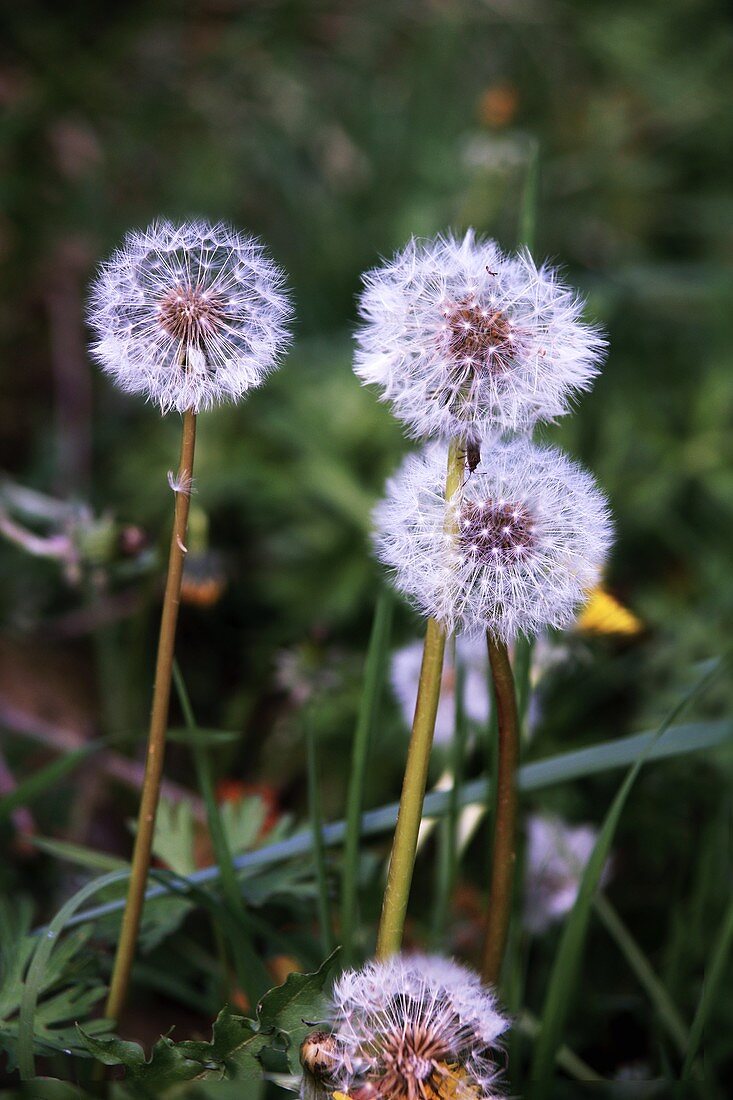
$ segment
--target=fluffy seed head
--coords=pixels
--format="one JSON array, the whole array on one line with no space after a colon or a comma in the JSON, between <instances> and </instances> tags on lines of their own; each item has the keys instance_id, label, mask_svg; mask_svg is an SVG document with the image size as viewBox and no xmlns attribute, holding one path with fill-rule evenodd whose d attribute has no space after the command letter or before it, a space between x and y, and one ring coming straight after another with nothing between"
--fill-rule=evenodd
<instances>
[{"instance_id":1,"label":"fluffy seed head","mask_svg":"<svg viewBox=\"0 0 733 1100\"><path fill-rule=\"evenodd\" d=\"M566 412L574 394L590 387L606 345L597 329L581 322L583 303L550 266L537 267L527 251L507 257L492 240L477 239L471 230L462 239L446 236L423 242L411 241L401 253L365 275L360 307L362 324L357 333L356 373L366 383L375 383L414 436L445 435L481 439L492 430L525 429L540 420L551 420Z\"/></svg>"},{"instance_id":2,"label":"fluffy seed head","mask_svg":"<svg viewBox=\"0 0 733 1100\"><path fill-rule=\"evenodd\" d=\"M535 814L529 817L527 823L527 842L525 866L525 891L523 919L526 928L533 933L541 933L571 910L576 901L583 873L597 841L598 833L593 827L586 825L572 827L558 817ZM602 883L607 882L611 872L610 860L603 870Z\"/></svg>"},{"instance_id":3,"label":"fluffy seed head","mask_svg":"<svg viewBox=\"0 0 733 1100\"><path fill-rule=\"evenodd\" d=\"M510 641L519 633L534 635L547 626L566 627L587 591L596 582L612 536L608 507L591 476L553 447L540 447L522 437L496 444L483 455L482 463L464 482L447 506L444 497L447 447L439 443L429 444L420 454L409 456L388 484L386 497L375 510L375 539L378 557L394 570L395 585L410 598L424 614L436 618L446 629L476 635L489 630L495 638Z\"/></svg>"},{"instance_id":4,"label":"fluffy seed head","mask_svg":"<svg viewBox=\"0 0 733 1100\"><path fill-rule=\"evenodd\" d=\"M89 320L96 337L91 350L96 360L124 391L143 394L163 410L198 411L224 401L235 401L264 380L289 342L287 325L291 312L283 287L283 272L270 260L261 244L226 225L199 221L176 224L161 220L143 231L129 232L121 248L102 266L92 287Z\"/></svg>"},{"instance_id":5,"label":"fluffy seed head","mask_svg":"<svg viewBox=\"0 0 733 1100\"><path fill-rule=\"evenodd\" d=\"M331 1078L336 1088L355 1100L440 1100L444 1097L459 1097L463 1100L491 1100L496 1094L498 1040L509 1024L497 1009L493 995L474 973L451 961L436 957L396 957L384 962L372 962L359 971L345 971L335 986L332 1005L333 1063Z\"/></svg>"}]
</instances>

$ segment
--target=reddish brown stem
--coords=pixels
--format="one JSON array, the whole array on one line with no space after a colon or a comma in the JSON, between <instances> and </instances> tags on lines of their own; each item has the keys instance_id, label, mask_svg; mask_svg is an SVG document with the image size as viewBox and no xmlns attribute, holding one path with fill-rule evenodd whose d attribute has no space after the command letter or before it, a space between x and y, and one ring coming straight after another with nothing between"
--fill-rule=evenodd
<instances>
[{"instance_id":1,"label":"reddish brown stem","mask_svg":"<svg viewBox=\"0 0 733 1100\"><path fill-rule=\"evenodd\" d=\"M498 724L498 745L496 779L496 796L492 851L491 877L482 961L482 974L486 982L495 985L499 982L506 945L511 912L515 862L516 858L515 845L517 810L517 794L516 777L519 754L519 726L513 675L506 645L488 636L488 651L494 685Z\"/></svg>"}]
</instances>

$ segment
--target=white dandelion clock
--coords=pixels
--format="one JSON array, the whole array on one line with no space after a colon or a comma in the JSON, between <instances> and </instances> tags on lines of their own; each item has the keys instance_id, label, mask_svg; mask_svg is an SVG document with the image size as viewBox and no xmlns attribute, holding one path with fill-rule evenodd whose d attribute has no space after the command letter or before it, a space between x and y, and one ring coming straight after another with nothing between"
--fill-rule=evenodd
<instances>
[{"instance_id":1,"label":"white dandelion clock","mask_svg":"<svg viewBox=\"0 0 733 1100\"><path fill-rule=\"evenodd\" d=\"M434 740L436 744L449 744L455 732L456 694L458 679L457 665L463 671L463 689L462 704L464 713L469 722L477 726L486 726L490 712L489 665L485 639L461 636L456 640L455 655L447 648L443 666L440 695L435 725ZM418 640L402 647L393 654L391 665L391 684L406 726L410 728L414 717L423 652L423 642Z\"/></svg>"},{"instance_id":2,"label":"white dandelion clock","mask_svg":"<svg viewBox=\"0 0 733 1100\"><path fill-rule=\"evenodd\" d=\"M583 302L550 265L537 268L528 251L512 257L503 254L494 241L478 239L471 230L461 239L446 235L424 242L412 240L400 254L364 276L365 288L360 299L361 326L357 332L356 373L364 383L375 383L414 436L447 435L470 440L484 438L492 431L527 429L537 421L550 421L568 411L573 396L591 386L606 345L598 329L582 321Z\"/></svg>"},{"instance_id":3,"label":"white dandelion clock","mask_svg":"<svg viewBox=\"0 0 733 1100\"><path fill-rule=\"evenodd\" d=\"M481 467L475 469L446 505L444 498L446 447L439 443L429 444L420 454L409 456L387 486L386 498L375 509L375 542L379 559L393 569L395 585L425 614L437 620L447 630L474 635L488 631L497 640L508 642L521 633L533 636L547 626L564 627L570 622L588 590L596 583L611 540L611 525L607 503L590 475L554 448L537 446L524 437L495 444Z\"/></svg>"},{"instance_id":4,"label":"white dandelion clock","mask_svg":"<svg viewBox=\"0 0 733 1100\"><path fill-rule=\"evenodd\" d=\"M123 391L142 394L164 411L197 412L222 402L238 400L263 381L289 343L288 323L291 313L282 273L259 242L221 223L159 221L143 231L129 232L121 248L101 267L91 293L89 323L96 336L91 354Z\"/></svg>"},{"instance_id":5,"label":"white dandelion clock","mask_svg":"<svg viewBox=\"0 0 733 1100\"><path fill-rule=\"evenodd\" d=\"M344 972L336 984L332 997L330 1081L353 1100L436 1100L450 1096L489 1100L497 1095L500 1049L499 1040L509 1023L497 1007L493 994L472 971L442 957L397 956L383 962L371 962L360 970Z\"/></svg>"},{"instance_id":6,"label":"white dandelion clock","mask_svg":"<svg viewBox=\"0 0 733 1100\"><path fill-rule=\"evenodd\" d=\"M530 932L540 933L559 920L573 908L580 888L580 882L598 838L597 830L588 825L572 827L556 816L532 815L527 822L527 843L525 863L525 889L523 923ZM602 874L602 885L607 882L611 873L611 862L607 861Z\"/></svg>"}]
</instances>

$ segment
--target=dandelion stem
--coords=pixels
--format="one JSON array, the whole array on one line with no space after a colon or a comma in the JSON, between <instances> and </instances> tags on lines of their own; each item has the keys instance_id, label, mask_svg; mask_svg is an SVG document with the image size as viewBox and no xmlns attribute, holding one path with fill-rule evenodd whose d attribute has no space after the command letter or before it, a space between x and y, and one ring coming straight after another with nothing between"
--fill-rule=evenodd
<instances>
[{"instance_id":1,"label":"dandelion stem","mask_svg":"<svg viewBox=\"0 0 733 1100\"><path fill-rule=\"evenodd\" d=\"M376 958L384 959L400 951L412 878L439 698L446 638L445 632L435 619L429 618L427 625L415 711L391 856L377 939ZM460 486L464 465L460 443L454 440L450 443L446 484L446 500L450 500Z\"/></svg>"},{"instance_id":2,"label":"dandelion stem","mask_svg":"<svg viewBox=\"0 0 733 1100\"><path fill-rule=\"evenodd\" d=\"M183 567L186 551L186 542L196 431L196 415L188 410L183 417L182 440L175 501L175 511L161 621L145 769L127 899L105 1012L106 1016L117 1021L125 1004L140 923L151 854L163 766L171 687L175 640Z\"/></svg>"},{"instance_id":3,"label":"dandelion stem","mask_svg":"<svg viewBox=\"0 0 733 1100\"><path fill-rule=\"evenodd\" d=\"M506 946L511 909L515 863L516 859L515 842L517 810L517 772L519 753L519 725L513 675L506 644L488 635L488 651L493 680L498 723L496 782L496 804L492 848L491 877L482 962L482 975L488 983L496 985L499 979Z\"/></svg>"}]
</instances>

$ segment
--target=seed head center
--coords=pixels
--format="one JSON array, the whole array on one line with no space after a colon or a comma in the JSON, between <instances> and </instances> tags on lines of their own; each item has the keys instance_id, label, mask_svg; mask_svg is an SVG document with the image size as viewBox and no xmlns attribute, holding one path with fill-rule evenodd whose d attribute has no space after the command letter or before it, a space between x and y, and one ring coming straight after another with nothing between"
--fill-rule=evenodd
<instances>
[{"instance_id":1,"label":"seed head center","mask_svg":"<svg viewBox=\"0 0 733 1100\"><path fill-rule=\"evenodd\" d=\"M450 356L458 363L480 371L484 370L494 373L503 373L511 367L514 354L514 342L513 327L506 314L490 305L483 306L472 297L445 306L443 311L447 328L447 345Z\"/></svg>"},{"instance_id":2,"label":"seed head center","mask_svg":"<svg viewBox=\"0 0 733 1100\"><path fill-rule=\"evenodd\" d=\"M159 322L164 330L173 338L187 345L199 346L222 326L225 316L225 304L221 295L213 291L197 286L179 284L168 292L159 302L158 315Z\"/></svg>"},{"instance_id":3,"label":"seed head center","mask_svg":"<svg viewBox=\"0 0 733 1100\"><path fill-rule=\"evenodd\" d=\"M535 544L534 523L531 514L523 504L503 501L486 500L482 501L464 501L459 510L458 521L458 536L461 547L474 559L483 564L507 564L525 558L532 550Z\"/></svg>"}]
</instances>

